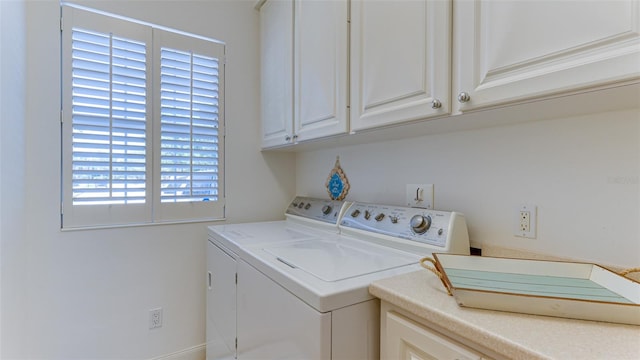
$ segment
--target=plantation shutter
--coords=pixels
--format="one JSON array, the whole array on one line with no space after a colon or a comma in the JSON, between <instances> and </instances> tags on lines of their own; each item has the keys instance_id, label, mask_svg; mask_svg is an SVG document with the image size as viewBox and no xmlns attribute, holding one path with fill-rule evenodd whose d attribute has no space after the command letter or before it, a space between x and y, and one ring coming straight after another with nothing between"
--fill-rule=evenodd
<instances>
[{"instance_id":1,"label":"plantation shutter","mask_svg":"<svg viewBox=\"0 0 640 360\"><path fill-rule=\"evenodd\" d=\"M152 156L149 152L151 141L151 77L152 29L144 25L68 6L62 6L62 55L62 228L76 228L110 226L128 224L152 223L151 178Z\"/></svg>"},{"instance_id":2,"label":"plantation shutter","mask_svg":"<svg viewBox=\"0 0 640 360\"><path fill-rule=\"evenodd\" d=\"M72 105L71 109L72 131L72 198L75 205L145 203L146 185L146 44L105 33L100 33L73 28L72 33Z\"/></svg>"},{"instance_id":3,"label":"plantation shutter","mask_svg":"<svg viewBox=\"0 0 640 360\"><path fill-rule=\"evenodd\" d=\"M218 201L218 161L219 63L218 59L162 47L160 51L161 57L161 196L161 202L210 201Z\"/></svg>"},{"instance_id":4,"label":"plantation shutter","mask_svg":"<svg viewBox=\"0 0 640 360\"><path fill-rule=\"evenodd\" d=\"M224 48L222 44L199 38L191 38L187 42L184 35L159 29L154 29L154 67L160 69L159 79L160 85L155 90L154 100L160 122L154 135L155 147L160 149L160 156L154 160L156 176L160 180L156 186L156 190L160 195L160 203L155 206L154 211L157 221L177 221L185 219L202 219L214 216L223 217L224 207L223 177L220 172L223 168L224 122L223 100L224 78Z\"/></svg>"}]
</instances>

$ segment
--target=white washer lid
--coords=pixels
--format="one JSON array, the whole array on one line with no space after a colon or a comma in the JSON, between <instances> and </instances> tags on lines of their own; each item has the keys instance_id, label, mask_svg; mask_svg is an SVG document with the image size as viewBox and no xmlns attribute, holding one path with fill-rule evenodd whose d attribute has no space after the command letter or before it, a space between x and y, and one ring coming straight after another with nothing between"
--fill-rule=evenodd
<instances>
[{"instance_id":1,"label":"white washer lid","mask_svg":"<svg viewBox=\"0 0 640 360\"><path fill-rule=\"evenodd\" d=\"M339 240L335 239L324 239L304 240L267 247L263 249L290 267L300 269L324 281L333 282L408 265L418 262L416 255L366 242L343 238Z\"/></svg>"}]
</instances>

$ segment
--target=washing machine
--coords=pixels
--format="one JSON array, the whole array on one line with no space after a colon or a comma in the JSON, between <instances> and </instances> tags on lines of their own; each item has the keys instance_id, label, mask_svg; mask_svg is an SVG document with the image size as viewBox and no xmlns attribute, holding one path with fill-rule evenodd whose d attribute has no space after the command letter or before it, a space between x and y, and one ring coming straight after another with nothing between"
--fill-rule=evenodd
<instances>
[{"instance_id":1,"label":"washing machine","mask_svg":"<svg viewBox=\"0 0 640 360\"><path fill-rule=\"evenodd\" d=\"M302 197L296 197L287 207L284 221L211 226L208 233L207 359L379 359L379 301L368 293L368 285L376 280L420 269L418 260L435 252L469 254L469 243L465 217L460 213L356 202L340 202Z\"/></svg>"}]
</instances>

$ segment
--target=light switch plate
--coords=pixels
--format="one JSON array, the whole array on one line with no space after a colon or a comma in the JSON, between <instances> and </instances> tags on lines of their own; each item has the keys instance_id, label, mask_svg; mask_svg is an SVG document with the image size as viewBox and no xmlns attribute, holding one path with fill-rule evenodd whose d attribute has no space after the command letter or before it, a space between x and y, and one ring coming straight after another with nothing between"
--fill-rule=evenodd
<instances>
[{"instance_id":1,"label":"light switch plate","mask_svg":"<svg viewBox=\"0 0 640 360\"><path fill-rule=\"evenodd\" d=\"M430 209L433 209L434 205L433 195L434 191L434 187L433 184L406 184L406 205L410 207Z\"/></svg>"}]
</instances>

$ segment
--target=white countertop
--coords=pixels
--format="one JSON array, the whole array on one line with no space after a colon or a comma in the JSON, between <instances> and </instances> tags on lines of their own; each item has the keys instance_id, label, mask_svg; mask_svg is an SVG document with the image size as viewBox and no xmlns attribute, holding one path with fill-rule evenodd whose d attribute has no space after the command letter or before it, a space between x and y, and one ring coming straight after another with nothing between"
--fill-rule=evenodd
<instances>
[{"instance_id":1,"label":"white countertop","mask_svg":"<svg viewBox=\"0 0 640 360\"><path fill-rule=\"evenodd\" d=\"M462 307L458 306L454 298L448 295L440 280L433 274L425 269L376 281L369 288L370 293L382 300L397 306L420 318L449 330L467 342L478 344L507 358L518 359L640 359L640 326L618 324L512 313Z\"/></svg>"}]
</instances>

